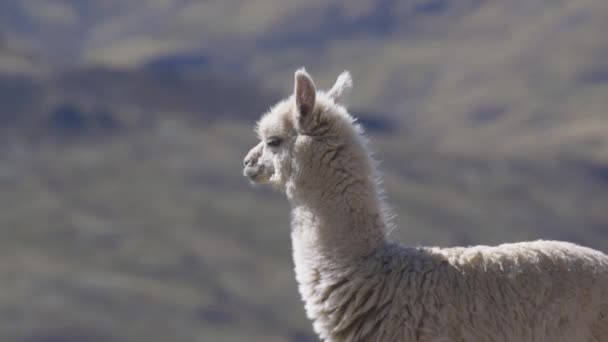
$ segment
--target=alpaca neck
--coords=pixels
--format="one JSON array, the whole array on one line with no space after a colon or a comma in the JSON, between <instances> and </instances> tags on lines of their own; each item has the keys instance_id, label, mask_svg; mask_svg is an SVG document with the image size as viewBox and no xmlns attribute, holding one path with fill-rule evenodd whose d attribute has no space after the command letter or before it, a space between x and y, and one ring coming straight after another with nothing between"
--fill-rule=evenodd
<instances>
[{"instance_id":1,"label":"alpaca neck","mask_svg":"<svg viewBox=\"0 0 608 342\"><path fill-rule=\"evenodd\" d=\"M315 263L320 261L326 265L328 260L332 265L351 264L353 260L359 260L373 254L375 250L385 242L386 226L386 219L377 187L371 176L356 179L352 176L348 175L337 181L328 177L321 177L321 181L316 184L306 183L307 186L296 186L294 191L288 194L292 208L292 239L296 263L305 261Z\"/></svg>"}]
</instances>

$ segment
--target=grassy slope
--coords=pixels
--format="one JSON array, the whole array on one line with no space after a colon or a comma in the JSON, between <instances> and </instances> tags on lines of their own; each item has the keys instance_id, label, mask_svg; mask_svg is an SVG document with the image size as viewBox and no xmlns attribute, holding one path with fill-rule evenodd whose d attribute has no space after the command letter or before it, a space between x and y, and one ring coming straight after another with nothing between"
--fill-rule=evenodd
<instances>
[{"instance_id":1,"label":"grassy slope","mask_svg":"<svg viewBox=\"0 0 608 342\"><path fill-rule=\"evenodd\" d=\"M3 230L0 282L5 290L0 307L0 315L5 316L0 331L3 340L59 336L68 339L74 334L123 341L261 340L282 341L307 331L290 267L286 205L276 194L254 194L240 174L240 160L226 157L239 155L244 143L226 141L221 155L203 148L219 141L214 136L222 127L209 131L167 121L156 130L103 141L70 145L49 143L33 147L22 144L3 150L3 184L1 225ZM266 205L252 207L258 201Z\"/></svg>"},{"instance_id":2,"label":"grassy slope","mask_svg":"<svg viewBox=\"0 0 608 342\"><path fill-rule=\"evenodd\" d=\"M3 149L3 159L0 226L4 227L0 283L5 290L0 302L0 315L7 317L0 327L3 340L37 336L125 341L259 340L280 341L303 341L311 334L293 280L288 231L288 206L278 193L252 188L241 175L241 156L254 139L249 127L237 122L219 122L203 127L168 118L152 129L88 142L19 144ZM491 243L543 237L572 240L606 250L608 238L603 228L608 220L602 208L608 197L605 190L598 190L581 177L543 164L525 163L512 165L496 162L473 160L403 148L405 138L394 136L372 136L385 172L388 197L397 215L394 236L408 243L452 244Z\"/></svg>"},{"instance_id":3,"label":"grassy slope","mask_svg":"<svg viewBox=\"0 0 608 342\"><path fill-rule=\"evenodd\" d=\"M395 237L410 244L489 244L535 238L566 239L608 251L608 118L605 114L607 83L606 1L501 4L497 1L474 1L442 7L441 1L393 3L389 15L378 5L370 18L363 16L372 2L329 6L291 2L276 7L274 1L203 3L192 1L155 1L137 5L124 1L50 1L44 6L27 6L18 1L3 1L0 10L4 44L0 50L0 68L25 76L0 76L1 133L0 138L0 226L2 230L0 271L0 339L4 341L244 341L313 341L293 279L288 232L288 206L278 193L251 188L241 176L241 159L256 140L251 130L255 117L290 87L293 68L308 65L321 86L327 86L342 68L352 69L356 83L350 102L369 119L383 118L389 126L372 131L372 145L382 163L388 198L397 216ZM145 69L113 70L116 66L134 67L162 56L199 53L208 57L212 66L165 74ZM49 73L45 59L57 64L75 60L70 72ZM22 27L15 21L17 8L28 18ZM110 70L86 68L92 61L104 63ZM244 82L236 77L233 66L248 76ZM310 20L296 21L303 10ZM40 54L46 58L22 57Z\"/></svg>"}]
</instances>

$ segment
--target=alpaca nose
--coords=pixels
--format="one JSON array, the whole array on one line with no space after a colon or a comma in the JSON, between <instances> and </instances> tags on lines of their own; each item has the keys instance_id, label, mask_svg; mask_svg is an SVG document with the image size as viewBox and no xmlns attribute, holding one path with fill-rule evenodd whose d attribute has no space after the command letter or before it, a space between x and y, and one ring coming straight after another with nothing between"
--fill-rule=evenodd
<instances>
[{"instance_id":1,"label":"alpaca nose","mask_svg":"<svg viewBox=\"0 0 608 342\"><path fill-rule=\"evenodd\" d=\"M245 157L243 162L245 167L252 167L256 165L261 154L262 149L263 145L263 142L260 142L257 146L250 150Z\"/></svg>"},{"instance_id":2,"label":"alpaca nose","mask_svg":"<svg viewBox=\"0 0 608 342\"><path fill-rule=\"evenodd\" d=\"M255 158L254 158L251 156L247 156L244 160L244 166L248 167L252 167L253 166L255 162Z\"/></svg>"}]
</instances>

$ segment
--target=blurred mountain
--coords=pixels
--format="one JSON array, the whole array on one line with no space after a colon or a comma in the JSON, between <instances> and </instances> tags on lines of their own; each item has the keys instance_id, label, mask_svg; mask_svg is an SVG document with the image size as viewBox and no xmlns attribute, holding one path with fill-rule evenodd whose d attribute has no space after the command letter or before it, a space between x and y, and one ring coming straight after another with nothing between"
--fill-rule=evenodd
<instances>
[{"instance_id":1,"label":"blurred mountain","mask_svg":"<svg viewBox=\"0 0 608 342\"><path fill-rule=\"evenodd\" d=\"M4 0L0 2L0 222L2 228L0 274L0 341L314 341L293 280L288 229L288 206L277 192L251 188L241 174L242 156L256 143L252 128L259 115L292 90L293 70L305 64L321 88L329 88L339 71L352 70L355 86L348 103L367 130L383 170L388 198L396 213L394 237L410 244L487 244L540 238L568 240L608 251L608 44L608 2L601 0L560 1L554 0L481 0L281 1L271 0L207 2L188 0Z\"/></svg>"},{"instance_id":2,"label":"blurred mountain","mask_svg":"<svg viewBox=\"0 0 608 342\"><path fill-rule=\"evenodd\" d=\"M244 74L266 88L279 92L290 87L288 75L296 66L305 65L326 84L342 69L353 70L355 78L359 80L352 105L375 112L385 112L425 133L420 138L422 143L463 153L496 151L507 154L558 153L563 144L583 145L606 154L605 94L608 81L608 40L604 39L608 26L608 4L601 0L562 1L544 0L526 1L468 0L455 3L443 0L379 1L338 1L278 2L274 0L207 2L187 0L122 1L74 0L5 0L0 5L0 29L5 40L17 42L53 70L94 66L125 69L154 69L180 73L214 71L236 80Z\"/></svg>"},{"instance_id":3,"label":"blurred mountain","mask_svg":"<svg viewBox=\"0 0 608 342\"><path fill-rule=\"evenodd\" d=\"M109 131L124 128L148 127L160 116L169 116L202 124L221 119L243 119L253 122L275 97L270 97L270 92L262 90L255 81L246 77L235 79L211 73L197 74L169 73L162 66L158 68L146 68L139 70L121 70L98 67L72 69L40 77L29 77L22 75L5 75L0 77L0 103L3 109L0 119L6 124L0 126L0 130L11 130L40 138L53 133L72 133L85 136L99 129Z\"/></svg>"}]
</instances>

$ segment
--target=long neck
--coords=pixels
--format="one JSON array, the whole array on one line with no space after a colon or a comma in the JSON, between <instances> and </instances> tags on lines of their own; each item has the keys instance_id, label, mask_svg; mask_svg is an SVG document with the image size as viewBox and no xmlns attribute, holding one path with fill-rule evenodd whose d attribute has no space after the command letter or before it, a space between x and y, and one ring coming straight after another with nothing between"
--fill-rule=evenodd
<instances>
[{"instance_id":1,"label":"long neck","mask_svg":"<svg viewBox=\"0 0 608 342\"><path fill-rule=\"evenodd\" d=\"M325 264L330 263L337 266L342 263L350 264L354 260L371 255L385 240L387 221L378 187L374 178L375 171L370 158L362 144L351 146L338 146L332 151L326 153L326 159L335 159L331 164L323 160L319 161L321 167L312 162L300 171L301 179L296 179L288 195L292 208L292 236L295 262L315 263L320 262Z\"/></svg>"}]
</instances>

